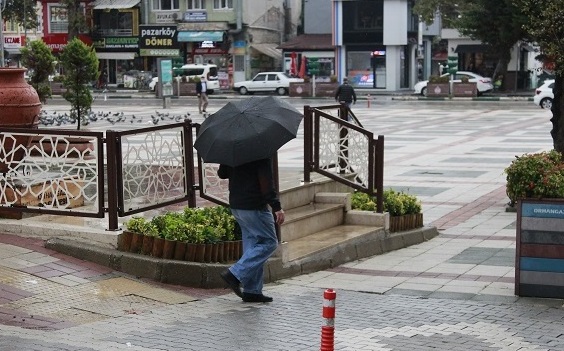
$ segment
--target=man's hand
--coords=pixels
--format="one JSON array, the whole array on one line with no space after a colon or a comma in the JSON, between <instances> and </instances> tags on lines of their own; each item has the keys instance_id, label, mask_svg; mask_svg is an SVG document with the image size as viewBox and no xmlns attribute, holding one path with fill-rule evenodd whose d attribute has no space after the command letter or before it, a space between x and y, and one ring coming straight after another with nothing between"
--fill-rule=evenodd
<instances>
[{"instance_id":1,"label":"man's hand","mask_svg":"<svg viewBox=\"0 0 564 351\"><path fill-rule=\"evenodd\" d=\"M275 218L277 226L278 225L282 225L284 223L285 217L284 211L282 209L276 212L275 213L276 218Z\"/></svg>"}]
</instances>

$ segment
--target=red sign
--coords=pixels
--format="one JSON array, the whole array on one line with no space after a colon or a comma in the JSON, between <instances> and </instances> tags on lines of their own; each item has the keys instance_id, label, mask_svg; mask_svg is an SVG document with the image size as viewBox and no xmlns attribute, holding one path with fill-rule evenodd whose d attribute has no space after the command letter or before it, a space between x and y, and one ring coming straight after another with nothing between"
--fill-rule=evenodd
<instances>
[{"instance_id":1,"label":"red sign","mask_svg":"<svg viewBox=\"0 0 564 351\"><path fill-rule=\"evenodd\" d=\"M51 50L55 53L61 52L68 43L68 34L64 33L59 34L49 34L41 38ZM90 37L83 35L79 35L79 39L87 45L91 45L92 41Z\"/></svg>"},{"instance_id":2,"label":"red sign","mask_svg":"<svg viewBox=\"0 0 564 351\"><path fill-rule=\"evenodd\" d=\"M220 48L194 48L193 50L193 54L198 55L211 55L209 54L220 55L226 54L228 53Z\"/></svg>"},{"instance_id":3,"label":"red sign","mask_svg":"<svg viewBox=\"0 0 564 351\"><path fill-rule=\"evenodd\" d=\"M5 37L5 44L12 44L21 45L21 38L19 37Z\"/></svg>"}]
</instances>

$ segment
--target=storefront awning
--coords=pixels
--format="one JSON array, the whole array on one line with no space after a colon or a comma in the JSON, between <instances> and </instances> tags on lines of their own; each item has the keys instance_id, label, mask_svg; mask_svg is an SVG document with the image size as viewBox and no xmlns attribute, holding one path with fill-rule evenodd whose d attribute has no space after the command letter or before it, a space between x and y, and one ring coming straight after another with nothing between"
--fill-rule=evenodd
<instances>
[{"instance_id":1,"label":"storefront awning","mask_svg":"<svg viewBox=\"0 0 564 351\"><path fill-rule=\"evenodd\" d=\"M96 52L98 59L105 59L126 60L133 60L135 57L135 53L131 52Z\"/></svg>"},{"instance_id":2,"label":"storefront awning","mask_svg":"<svg viewBox=\"0 0 564 351\"><path fill-rule=\"evenodd\" d=\"M460 44L455 48L455 53L480 53L489 52L490 50L488 46L480 44Z\"/></svg>"},{"instance_id":3,"label":"storefront awning","mask_svg":"<svg viewBox=\"0 0 564 351\"><path fill-rule=\"evenodd\" d=\"M258 51L263 54L273 58L277 60L281 60L282 58L282 51L276 48L279 44L274 44L264 43L262 44L252 44L250 47Z\"/></svg>"},{"instance_id":4,"label":"storefront awning","mask_svg":"<svg viewBox=\"0 0 564 351\"><path fill-rule=\"evenodd\" d=\"M93 8L98 10L103 9L120 9L131 8L137 5L140 1L141 0L96 0Z\"/></svg>"},{"instance_id":5,"label":"storefront awning","mask_svg":"<svg viewBox=\"0 0 564 351\"><path fill-rule=\"evenodd\" d=\"M180 42L195 42L212 41L219 42L223 41L224 31L179 31L177 40Z\"/></svg>"},{"instance_id":6,"label":"storefront awning","mask_svg":"<svg viewBox=\"0 0 564 351\"><path fill-rule=\"evenodd\" d=\"M7 53L12 56L21 55L21 50L18 48L4 48Z\"/></svg>"}]
</instances>

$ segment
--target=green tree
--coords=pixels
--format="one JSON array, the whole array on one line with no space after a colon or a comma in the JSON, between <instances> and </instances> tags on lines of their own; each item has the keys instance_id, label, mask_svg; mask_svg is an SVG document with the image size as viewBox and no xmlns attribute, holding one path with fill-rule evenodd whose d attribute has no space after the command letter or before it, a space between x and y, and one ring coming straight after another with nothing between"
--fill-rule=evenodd
<instances>
[{"instance_id":1,"label":"green tree","mask_svg":"<svg viewBox=\"0 0 564 351\"><path fill-rule=\"evenodd\" d=\"M51 90L49 82L49 75L55 74L54 73L55 58L50 48L41 40L35 40L30 42L21 50L22 54L22 61L24 66L28 69L28 73L30 77L30 84L34 87L37 92L41 102L45 103L47 98L51 97Z\"/></svg>"},{"instance_id":2,"label":"green tree","mask_svg":"<svg viewBox=\"0 0 564 351\"><path fill-rule=\"evenodd\" d=\"M5 9L2 12L4 19L8 21L12 21L16 22L22 26L24 26L28 29L32 29L37 28L38 24L37 17L36 0L13 0L11 1L7 1Z\"/></svg>"},{"instance_id":3,"label":"green tree","mask_svg":"<svg viewBox=\"0 0 564 351\"><path fill-rule=\"evenodd\" d=\"M97 80L99 74L98 67L98 61L95 51L77 38L73 38L64 49L60 57L61 63L65 72L63 84L67 90L62 96L71 103L71 118L77 120L77 129L80 130L80 126L84 123L92 104L93 99L88 85L93 81Z\"/></svg>"},{"instance_id":4,"label":"green tree","mask_svg":"<svg viewBox=\"0 0 564 351\"><path fill-rule=\"evenodd\" d=\"M455 28L463 35L479 41L488 46L492 53L496 53L499 59L498 64L494 72L494 76L505 73L511 58L511 50L520 40L527 40L528 36L523 26L528 19L518 7L514 5L513 0L468 0L454 5L451 0L417 0L413 10L427 23L432 22L436 13L440 11L445 27Z\"/></svg>"},{"instance_id":5,"label":"green tree","mask_svg":"<svg viewBox=\"0 0 564 351\"><path fill-rule=\"evenodd\" d=\"M561 25L564 18L564 0L513 0L516 6L520 7L521 11L527 16L527 22L523 25L534 41L540 45L544 57L552 61L555 66L555 82L553 90L554 96L552 108L552 116L551 121L553 127L551 131L554 149L564 154L564 26Z\"/></svg>"},{"instance_id":6,"label":"green tree","mask_svg":"<svg viewBox=\"0 0 564 351\"><path fill-rule=\"evenodd\" d=\"M69 42L87 29L87 25L84 14L84 8L81 4L81 0L62 0L61 3L65 6L67 10L68 26L68 40Z\"/></svg>"}]
</instances>

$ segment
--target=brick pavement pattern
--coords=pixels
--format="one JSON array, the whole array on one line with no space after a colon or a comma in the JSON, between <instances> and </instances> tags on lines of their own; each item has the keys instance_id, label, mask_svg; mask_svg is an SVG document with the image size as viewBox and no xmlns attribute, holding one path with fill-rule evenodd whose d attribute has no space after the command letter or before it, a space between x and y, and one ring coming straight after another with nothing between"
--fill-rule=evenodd
<instances>
[{"instance_id":1,"label":"brick pavement pattern","mask_svg":"<svg viewBox=\"0 0 564 351\"><path fill-rule=\"evenodd\" d=\"M28 330L23 334L19 328L3 326L0 330L0 350L12 350L15 344L21 350L230 350L262 351L267 350L319 350L322 289L307 288L282 284L268 287L267 292L276 298L272 304L244 304L231 294L182 304L160 307L146 312L54 331ZM411 296L373 294L340 289L337 294L335 350L449 350L562 350L564 346L564 315L561 309L534 303L505 304L445 299L430 299Z\"/></svg>"},{"instance_id":2,"label":"brick pavement pattern","mask_svg":"<svg viewBox=\"0 0 564 351\"><path fill-rule=\"evenodd\" d=\"M549 113L534 107L531 103L504 103L478 107L472 103L401 103L375 102L370 109L356 105L353 110L369 130L386 136L386 186L410 191L422 200L425 224L437 226L441 234L430 241L404 249L345 264L338 267L269 284L264 291L276 299L272 304L244 304L226 290L206 291L153 284L44 249L40 240L0 234L0 350L274 350L319 350L323 289L337 289L335 350L440 350L499 351L564 350L563 300L520 298L514 295L515 213L505 212L504 169L516 155L551 148ZM281 167L299 169L304 162L298 155L304 147L297 138L286 145L279 154ZM137 113L151 114L153 110L144 106L121 106ZM176 106L178 114L185 108Z\"/></svg>"}]
</instances>

